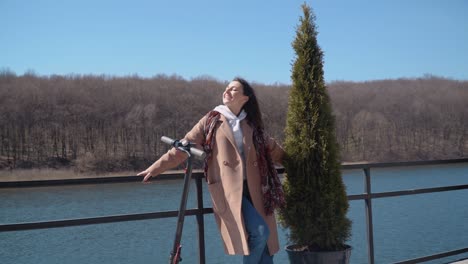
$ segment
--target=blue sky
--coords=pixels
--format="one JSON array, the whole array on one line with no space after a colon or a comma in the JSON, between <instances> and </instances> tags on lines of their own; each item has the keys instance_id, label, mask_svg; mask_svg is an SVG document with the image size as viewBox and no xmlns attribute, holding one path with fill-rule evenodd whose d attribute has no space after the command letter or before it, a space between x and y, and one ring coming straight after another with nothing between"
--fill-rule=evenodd
<instances>
[{"instance_id":1,"label":"blue sky","mask_svg":"<svg viewBox=\"0 0 468 264\"><path fill-rule=\"evenodd\" d=\"M38 75L65 74L87 74L124 76L136 74L143 77L150 77L159 74L176 74L188 79L207 75L223 81L239 75L249 80L268 84L277 83L290 84L291 64L295 56L291 46L302 11L300 7L304 1L290 0L238 0L232 1L212 0L147 1L89 0L72 1L64 0L44 0L38 1L0 0L0 68L7 68L19 75L32 70ZM382 1L360 0L346 1L316 0L307 2L313 9L317 18L316 23L319 29L318 42L325 54L325 81L345 80L354 81L419 77L429 74L462 80L468 80L468 0L394 0Z\"/></svg>"}]
</instances>

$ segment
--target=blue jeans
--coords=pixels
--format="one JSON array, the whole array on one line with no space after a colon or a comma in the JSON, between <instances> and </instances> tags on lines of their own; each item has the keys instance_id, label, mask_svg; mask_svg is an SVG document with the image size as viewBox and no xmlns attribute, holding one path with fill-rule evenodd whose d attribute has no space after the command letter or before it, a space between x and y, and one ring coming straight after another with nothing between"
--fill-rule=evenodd
<instances>
[{"instance_id":1,"label":"blue jeans","mask_svg":"<svg viewBox=\"0 0 468 264\"><path fill-rule=\"evenodd\" d=\"M270 256L269 251L267 246L267 242L270 232L268 227L262 217L257 211L247 197L243 194L242 203L242 211L244 218L244 223L247 231L248 237L248 244L250 251L250 255L243 256L243 264L273 264L273 256Z\"/></svg>"}]
</instances>

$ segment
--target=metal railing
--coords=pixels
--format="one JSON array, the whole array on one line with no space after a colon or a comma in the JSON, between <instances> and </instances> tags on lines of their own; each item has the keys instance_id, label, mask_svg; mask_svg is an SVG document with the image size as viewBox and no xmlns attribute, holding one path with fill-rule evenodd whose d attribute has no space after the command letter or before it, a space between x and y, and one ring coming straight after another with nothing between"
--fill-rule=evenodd
<instances>
[{"instance_id":1,"label":"metal railing","mask_svg":"<svg viewBox=\"0 0 468 264\"><path fill-rule=\"evenodd\" d=\"M368 263L373 264L375 263L374 256L373 221L372 206L372 199L393 197L411 195L449 191L462 190L468 189L468 184L429 188L395 191L387 192L373 193L371 187L371 179L370 168L377 168L402 167L429 165L440 165L460 163L468 163L468 159L454 159L450 160L444 160L422 161L406 162L384 163L365 163L345 164L341 165L343 169L363 169L365 175L364 182L364 186L365 190L363 194L353 195L348 195L348 200L365 200L365 205L368 253ZM417 258L397 262L394 264L406 264L419 263L442 258L450 256L457 255L468 252L468 247L455 250Z\"/></svg>"},{"instance_id":2,"label":"metal railing","mask_svg":"<svg viewBox=\"0 0 468 264\"><path fill-rule=\"evenodd\" d=\"M429 188L373 193L371 187L371 176L370 172L371 168L405 167L410 166L439 165L461 163L468 163L468 158L462 159L407 162L383 163L354 163L342 164L342 170L357 169L362 169L365 175L364 188L365 186L364 194L348 195L348 200L363 200L365 203L365 212L367 233L368 263L375 264L374 255L373 221L372 212L372 200L376 199L401 196L460 190L468 190L468 184ZM0 225L0 232L16 231L36 229L42 229L75 226L131 221L177 217L177 211L163 211L159 212L121 215L51 221L7 224ZM143 177L133 176L125 177L112 177L83 179L53 180L18 182L0 182L0 188L38 187L43 186L59 185L108 183L129 182L141 181ZM195 215L197 220L198 230L199 258L199 263L205 263L204 215L213 213L212 208L205 208L203 205L203 173L200 171L195 171L192 175L196 182L197 198L197 208L190 209L185 212L187 216ZM432 255L396 262L399 264L419 263L423 262L460 254L468 252L468 247L440 253ZM157 177L156 180L179 179L183 177L182 173L168 173ZM284 169L280 168L277 173L284 173Z\"/></svg>"}]
</instances>

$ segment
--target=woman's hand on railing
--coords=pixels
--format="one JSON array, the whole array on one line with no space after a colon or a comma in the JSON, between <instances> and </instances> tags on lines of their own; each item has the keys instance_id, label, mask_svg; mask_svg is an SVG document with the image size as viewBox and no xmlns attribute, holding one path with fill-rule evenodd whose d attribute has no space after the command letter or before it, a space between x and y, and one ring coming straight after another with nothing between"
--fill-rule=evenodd
<instances>
[{"instance_id":1,"label":"woman's hand on railing","mask_svg":"<svg viewBox=\"0 0 468 264\"><path fill-rule=\"evenodd\" d=\"M150 167L143 171L137 174L137 176L144 176L144 177L142 181L144 183L149 183L149 180L153 177L158 175L154 172L154 171L151 166Z\"/></svg>"}]
</instances>

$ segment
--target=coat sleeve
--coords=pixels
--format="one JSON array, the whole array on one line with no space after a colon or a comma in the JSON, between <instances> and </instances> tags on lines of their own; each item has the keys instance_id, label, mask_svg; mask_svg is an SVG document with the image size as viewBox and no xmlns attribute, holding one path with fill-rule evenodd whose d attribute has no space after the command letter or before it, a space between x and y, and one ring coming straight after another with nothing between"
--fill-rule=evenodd
<instances>
[{"instance_id":1,"label":"coat sleeve","mask_svg":"<svg viewBox=\"0 0 468 264\"><path fill-rule=\"evenodd\" d=\"M165 171L175 167L182 163L187 159L187 155L181 151L180 151L175 148L171 148L168 152L161 156L155 163L155 175L161 174ZM203 149L202 145L204 141L204 128L206 117L205 115L185 136L184 139L192 143L195 143L198 149Z\"/></svg>"},{"instance_id":2,"label":"coat sleeve","mask_svg":"<svg viewBox=\"0 0 468 264\"><path fill-rule=\"evenodd\" d=\"M271 137L267 135L266 137L268 144L268 149L271 155L271 156L273 163L281 164L285 155L285 153L283 149L276 141L276 140Z\"/></svg>"}]
</instances>

